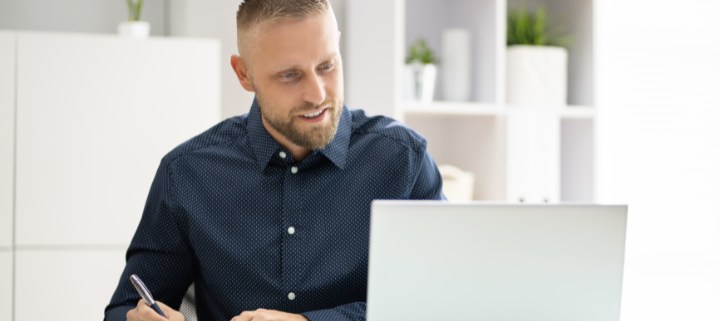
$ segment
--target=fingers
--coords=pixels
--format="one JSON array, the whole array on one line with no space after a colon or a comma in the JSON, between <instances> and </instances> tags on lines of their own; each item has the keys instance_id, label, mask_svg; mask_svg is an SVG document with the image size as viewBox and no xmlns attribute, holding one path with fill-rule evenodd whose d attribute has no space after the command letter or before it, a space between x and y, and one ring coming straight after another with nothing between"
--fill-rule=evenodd
<instances>
[{"instance_id":1,"label":"fingers","mask_svg":"<svg viewBox=\"0 0 720 321\"><path fill-rule=\"evenodd\" d=\"M137 308L134 308L136 309L129 310L126 315L126 320L129 321L139 321L139 317L137 313Z\"/></svg>"},{"instance_id":2,"label":"fingers","mask_svg":"<svg viewBox=\"0 0 720 321\"><path fill-rule=\"evenodd\" d=\"M169 307L163 303L159 301L156 301L156 302L163 312L168 319L172 321L184 321L184 316L179 312Z\"/></svg>"},{"instance_id":3,"label":"fingers","mask_svg":"<svg viewBox=\"0 0 720 321\"><path fill-rule=\"evenodd\" d=\"M242 312L239 316L234 317L231 321L249 321L253 320L258 313L258 311L261 309L254 311L246 311Z\"/></svg>"},{"instance_id":4,"label":"fingers","mask_svg":"<svg viewBox=\"0 0 720 321\"><path fill-rule=\"evenodd\" d=\"M301 315L297 314L292 314L280 311L262 309L258 309L254 311L246 311L238 316L234 317L231 321L297 321L307 321L307 318Z\"/></svg>"},{"instance_id":5,"label":"fingers","mask_svg":"<svg viewBox=\"0 0 720 321\"><path fill-rule=\"evenodd\" d=\"M156 312L141 299L138 304L135 310L136 312L136 319L132 319L128 318L128 321L166 321L169 320L161 316ZM164 306L168 309L173 310L166 306ZM165 312L164 308L163 310L164 314ZM165 316L168 316L167 312ZM155 302L159 304L161 303Z\"/></svg>"}]
</instances>

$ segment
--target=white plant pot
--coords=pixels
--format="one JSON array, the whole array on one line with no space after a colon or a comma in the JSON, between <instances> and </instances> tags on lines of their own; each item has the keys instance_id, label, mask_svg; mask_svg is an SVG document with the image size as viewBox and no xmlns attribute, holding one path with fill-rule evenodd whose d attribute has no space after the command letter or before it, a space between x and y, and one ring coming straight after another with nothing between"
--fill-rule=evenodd
<instances>
[{"instance_id":1,"label":"white plant pot","mask_svg":"<svg viewBox=\"0 0 720 321\"><path fill-rule=\"evenodd\" d=\"M432 101L434 96L435 83L437 75L437 66L433 64L422 64L418 62L413 62L413 63L405 65L405 99L413 101L420 101L428 103Z\"/></svg>"},{"instance_id":2,"label":"white plant pot","mask_svg":"<svg viewBox=\"0 0 720 321\"><path fill-rule=\"evenodd\" d=\"M442 89L443 99L449 101L469 101L471 92L470 90L471 74L471 41L470 32L464 29L455 28L444 30L442 36L442 64L441 69Z\"/></svg>"},{"instance_id":3,"label":"white plant pot","mask_svg":"<svg viewBox=\"0 0 720 321\"><path fill-rule=\"evenodd\" d=\"M145 21L124 21L118 24L118 33L121 37L125 37L141 39L148 38L150 33L150 23Z\"/></svg>"},{"instance_id":4,"label":"white plant pot","mask_svg":"<svg viewBox=\"0 0 720 321\"><path fill-rule=\"evenodd\" d=\"M567 49L559 47L514 45L507 48L507 95L506 100L508 104L525 105L567 105L567 64L568 58Z\"/></svg>"}]
</instances>

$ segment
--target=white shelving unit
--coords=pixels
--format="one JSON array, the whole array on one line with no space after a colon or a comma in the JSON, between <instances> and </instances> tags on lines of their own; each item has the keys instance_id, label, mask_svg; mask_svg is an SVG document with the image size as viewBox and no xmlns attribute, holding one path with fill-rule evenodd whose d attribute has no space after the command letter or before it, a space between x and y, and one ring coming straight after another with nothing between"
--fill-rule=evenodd
<instances>
[{"instance_id":1,"label":"white shelving unit","mask_svg":"<svg viewBox=\"0 0 720 321\"><path fill-rule=\"evenodd\" d=\"M354 0L347 0L347 101L352 107L365 109L369 114L383 114L403 121L428 139L428 148L438 164L450 164L476 174L474 199L516 202L594 202L594 138L595 124L594 93L593 0ZM506 12L509 6L519 6L526 4L531 8L542 5L548 10L550 22L563 22L575 41L569 50L567 106L513 106L505 103ZM433 103L404 102L402 71L405 54L411 43L421 38L425 39L431 48L440 54L442 31L448 28L465 28L471 32L472 57L471 102L448 102L442 100L441 63Z\"/></svg>"}]
</instances>

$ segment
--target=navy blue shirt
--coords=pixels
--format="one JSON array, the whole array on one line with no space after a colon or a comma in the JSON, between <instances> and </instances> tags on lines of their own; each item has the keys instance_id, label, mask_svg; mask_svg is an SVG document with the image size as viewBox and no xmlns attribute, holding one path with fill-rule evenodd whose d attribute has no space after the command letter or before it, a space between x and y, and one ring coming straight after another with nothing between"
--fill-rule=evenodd
<instances>
[{"instance_id":1,"label":"navy blue shirt","mask_svg":"<svg viewBox=\"0 0 720 321\"><path fill-rule=\"evenodd\" d=\"M387 117L369 117L361 110L353 110L343 106L336 135L330 144L298 162L272 138L263 126L257 102L253 102L250 113L228 119L175 148L163 158L152 184L140 223L126 254L127 263L117 288L105 312L107 321L126 320L126 311L135 308L140 297L129 280L129 275L138 274L158 300L177 310L190 284L194 282L196 291L196 308L199 320L229 320L247 310L262 308L302 314L312 321L329 320L364 320L367 289L370 205L374 199L443 199L441 177L434 162L426 150L426 140L408 127Z\"/></svg>"}]
</instances>

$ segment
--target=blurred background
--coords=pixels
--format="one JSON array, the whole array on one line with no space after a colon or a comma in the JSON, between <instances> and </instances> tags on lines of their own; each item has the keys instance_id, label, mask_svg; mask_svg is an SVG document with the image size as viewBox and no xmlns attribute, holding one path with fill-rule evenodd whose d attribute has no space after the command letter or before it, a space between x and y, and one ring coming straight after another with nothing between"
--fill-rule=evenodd
<instances>
[{"instance_id":1,"label":"blurred background","mask_svg":"<svg viewBox=\"0 0 720 321\"><path fill-rule=\"evenodd\" d=\"M720 32L720 0L331 0L340 28L347 106L400 119L428 139L428 148L440 167L449 200L477 200L516 203L621 203L629 205L621 320L720 320ZM127 247L140 219L147 193L161 158L174 147L225 118L247 113L254 95L243 90L230 66L229 55L237 53L235 15L240 0L145 0L140 11L123 0L0 0L0 320L99 320L119 280Z\"/></svg>"}]
</instances>

